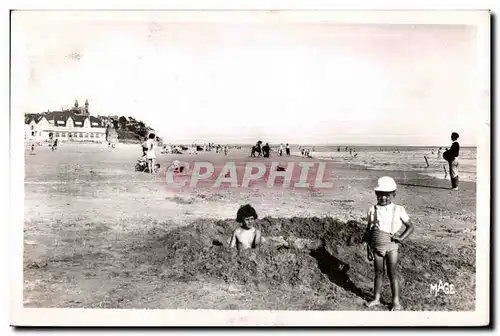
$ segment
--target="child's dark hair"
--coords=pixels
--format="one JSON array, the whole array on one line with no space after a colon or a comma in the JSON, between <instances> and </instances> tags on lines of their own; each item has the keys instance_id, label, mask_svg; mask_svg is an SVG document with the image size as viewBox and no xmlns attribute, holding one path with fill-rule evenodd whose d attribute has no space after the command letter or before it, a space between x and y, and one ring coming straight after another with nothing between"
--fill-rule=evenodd
<instances>
[{"instance_id":1,"label":"child's dark hair","mask_svg":"<svg viewBox=\"0 0 500 336\"><path fill-rule=\"evenodd\" d=\"M149 134L149 139L155 139L155 135L156 134L153 133Z\"/></svg>"},{"instance_id":2,"label":"child's dark hair","mask_svg":"<svg viewBox=\"0 0 500 336\"><path fill-rule=\"evenodd\" d=\"M239 223L243 223L244 219L250 217L252 217L257 220L258 216L255 209L249 204L245 204L247 205L242 206L238 209L236 221Z\"/></svg>"},{"instance_id":3,"label":"child's dark hair","mask_svg":"<svg viewBox=\"0 0 500 336\"><path fill-rule=\"evenodd\" d=\"M455 132L454 131L451 135L452 138L457 139L459 138L459 134Z\"/></svg>"}]
</instances>

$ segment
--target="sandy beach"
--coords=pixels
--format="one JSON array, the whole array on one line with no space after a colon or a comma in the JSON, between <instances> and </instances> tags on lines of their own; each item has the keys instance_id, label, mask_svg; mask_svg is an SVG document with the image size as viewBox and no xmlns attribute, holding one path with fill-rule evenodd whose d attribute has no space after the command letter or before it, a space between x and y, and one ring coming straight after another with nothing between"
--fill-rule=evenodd
<instances>
[{"instance_id":1,"label":"sandy beach","mask_svg":"<svg viewBox=\"0 0 500 336\"><path fill-rule=\"evenodd\" d=\"M366 223L364 218L369 207L376 202L373 189L379 176L390 175L398 182L395 203L404 205L415 226L415 233L400 247L400 271L402 303L405 310L473 310L475 306L475 261L476 189L475 178L461 182L459 191L450 191L450 182L399 166L397 153L384 153L384 170L344 160L303 159L299 156L262 158L250 158L247 150L230 150L228 156L211 152L194 155L157 154L160 171L154 175L134 171L135 162L140 153L140 146L119 144L114 150L102 145L64 143L53 153L48 146L37 146L33 155L26 147L24 229L24 307L37 307L225 309L336 310L369 310L363 306L364 300L372 294L373 266L367 259L361 239ZM211 188L209 182L197 188L172 189L167 186L165 168L175 159L189 161L209 161L220 171L227 161L234 161L240 169L249 161L272 163L326 162L332 187L327 189L268 187L262 183L246 188ZM226 251L228 235L237 225L235 218L238 207L247 203L255 207L259 215L258 225L269 242L263 249L237 256ZM453 283L457 295L431 295L430 286L440 281ZM325 250L313 251L297 245L299 241L314 243L323 238L328 242ZM370 310L387 310L391 293L386 277L382 295L386 304ZM346 274L335 266L340 261L350 266ZM278 239L288 242L278 248L270 243Z\"/></svg>"}]
</instances>

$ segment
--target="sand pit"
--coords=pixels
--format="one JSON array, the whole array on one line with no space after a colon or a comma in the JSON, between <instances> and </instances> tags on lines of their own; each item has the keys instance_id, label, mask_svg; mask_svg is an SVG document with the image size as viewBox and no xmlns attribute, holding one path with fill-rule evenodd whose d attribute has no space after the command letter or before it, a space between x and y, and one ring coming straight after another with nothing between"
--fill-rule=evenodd
<instances>
[{"instance_id":1,"label":"sand pit","mask_svg":"<svg viewBox=\"0 0 500 336\"><path fill-rule=\"evenodd\" d=\"M228 250L228 240L237 224L231 220L200 220L186 227L174 229L151 244L140 253L154 255L155 260L166 272L165 277L175 282L220 282L241 285L252 291L268 291L279 290L293 292L299 290L312 291L331 300L333 306L336 299L346 300L346 296L365 300L370 297L373 276L371 263L366 260L366 250L361 238L366 224L354 221L344 222L329 217L295 218L274 218L268 217L257 221L257 226L263 230L265 239L263 247L257 250L247 250L240 253ZM457 250L444 247L424 245L410 241L401 247L400 280L403 286L403 296L407 309L435 309L436 304L448 307L452 305L463 309L464 300L448 297L433 297L429 291L429 284L436 279L454 284L472 296L475 270L474 262L475 252L473 247L464 246ZM387 280L384 298L387 305L390 301L390 292ZM466 299L468 309L473 308L474 300Z\"/></svg>"},{"instance_id":2,"label":"sand pit","mask_svg":"<svg viewBox=\"0 0 500 336\"><path fill-rule=\"evenodd\" d=\"M188 281L213 279L259 287L276 287L292 289L303 286L321 291L333 289L330 282L323 275L317 264L329 256L334 261L330 267L332 272L336 272L340 281L349 281L345 277L344 264L327 252L343 250L361 243L360 229L355 225L347 225L329 218L324 219L316 218L309 219L295 218L288 219L280 218L266 218L259 221L258 225L266 233L264 246L257 250L246 250L237 254L236 250L228 251L228 240L237 224L232 220L218 221L201 221L186 227L173 230L159 240L164 247L164 258L172 278ZM322 247L321 238L325 238L326 246Z\"/></svg>"}]
</instances>

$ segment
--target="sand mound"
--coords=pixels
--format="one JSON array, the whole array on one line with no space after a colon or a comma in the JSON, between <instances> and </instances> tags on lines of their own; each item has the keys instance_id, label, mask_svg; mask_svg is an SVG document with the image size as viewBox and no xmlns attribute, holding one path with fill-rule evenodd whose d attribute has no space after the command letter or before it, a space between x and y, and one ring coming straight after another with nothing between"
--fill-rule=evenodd
<instances>
[{"instance_id":1,"label":"sand mound","mask_svg":"<svg viewBox=\"0 0 500 336\"><path fill-rule=\"evenodd\" d=\"M318 291L334 289L327 277L333 277L333 281L346 286L351 283L347 273L349 266L343 261L336 259L338 255L347 255L349 247L360 249L362 228L355 222L345 223L328 218L265 218L259 221L256 226L261 228L264 233L265 242L261 249L242 251L239 255L234 251L228 251L229 239L233 230L239 225L232 220L218 221L200 221L189 226L173 230L160 239L164 247L166 267L169 271L171 277L187 281L209 279L262 287L296 288L301 287Z\"/></svg>"},{"instance_id":2,"label":"sand mound","mask_svg":"<svg viewBox=\"0 0 500 336\"><path fill-rule=\"evenodd\" d=\"M294 292L298 290L311 291L329 298L358 297L365 299L372 294L373 266L366 258L366 246L361 242L366 223L352 221L344 222L331 218L274 218L268 217L257 221L256 226L262 230L265 240L263 248L244 251L238 255L235 250L228 250L229 239L233 230L239 225L234 220L200 220L188 226L174 229L149 241L146 246L134 248L141 258L138 262L149 264L162 271L162 278L185 282L192 281L210 282L219 281L244 285L248 288L264 291L276 289ZM399 279L403 287L406 309L436 309L436 307L466 309L474 306L475 249L472 237L464 236L460 246L444 246L438 242L427 242L413 238L400 247ZM429 292L430 285L439 281L452 283L461 290L461 295L436 297ZM385 301L390 300L390 291L386 277ZM459 297L467 297L466 303Z\"/></svg>"}]
</instances>

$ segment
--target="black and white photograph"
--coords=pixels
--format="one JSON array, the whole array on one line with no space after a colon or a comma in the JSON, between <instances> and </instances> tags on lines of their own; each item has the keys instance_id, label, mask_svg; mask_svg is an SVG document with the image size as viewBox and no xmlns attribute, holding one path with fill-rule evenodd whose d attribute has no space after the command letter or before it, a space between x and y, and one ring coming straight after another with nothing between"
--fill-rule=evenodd
<instances>
[{"instance_id":1,"label":"black and white photograph","mask_svg":"<svg viewBox=\"0 0 500 336\"><path fill-rule=\"evenodd\" d=\"M11 157L14 169L12 202L18 205L12 224L20 272L12 276L11 324L65 326L229 326L316 326L487 325L490 321L490 11L366 11L66 10L16 10L11 12Z\"/></svg>"}]
</instances>

